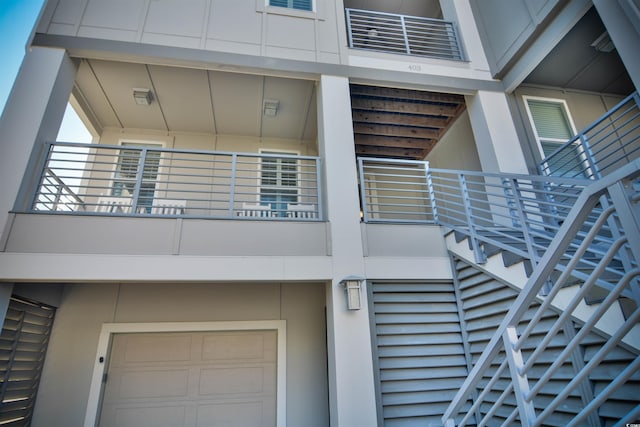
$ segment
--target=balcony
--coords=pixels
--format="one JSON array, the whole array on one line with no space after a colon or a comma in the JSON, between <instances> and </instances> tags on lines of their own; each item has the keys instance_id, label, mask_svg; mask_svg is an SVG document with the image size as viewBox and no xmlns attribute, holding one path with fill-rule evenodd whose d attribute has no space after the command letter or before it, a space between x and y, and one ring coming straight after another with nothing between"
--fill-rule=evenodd
<instances>
[{"instance_id":1,"label":"balcony","mask_svg":"<svg viewBox=\"0 0 640 427\"><path fill-rule=\"evenodd\" d=\"M40 170L41 176L29 213L61 213L79 215L95 215L149 217L180 217L206 219L223 219L287 221L323 221L323 213L320 186L319 157L273 154L260 154L179 150L134 146L91 145L55 142L46 144L44 160Z\"/></svg>"},{"instance_id":2,"label":"balcony","mask_svg":"<svg viewBox=\"0 0 640 427\"><path fill-rule=\"evenodd\" d=\"M344 10L346 14L349 48L360 49L389 53L410 55L449 60L464 61L464 58L455 26L452 22L436 19L348 8Z\"/></svg>"}]
</instances>

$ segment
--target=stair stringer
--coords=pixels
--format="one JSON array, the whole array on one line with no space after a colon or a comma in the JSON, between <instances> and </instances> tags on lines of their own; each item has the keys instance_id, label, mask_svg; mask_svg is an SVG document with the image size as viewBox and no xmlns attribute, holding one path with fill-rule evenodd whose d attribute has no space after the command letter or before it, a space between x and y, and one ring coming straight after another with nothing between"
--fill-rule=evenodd
<instances>
[{"instance_id":1,"label":"stair stringer","mask_svg":"<svg viewBox=\"0 0 640 427\"><path fill-rule=\"evenodd\" d=\"M453 232L445 233L446 247L457 256L508 283L511 287L520 291L525 287L528 281L525 264L521 261L509 266L505 266L502 255L498 253L488 257L486 263L479 265L475 261L474 253L465 239L457 241ZM601 318L595 325L594 329L608 337L612 336L625 321L625 317L619 304L612 304ZM577 286L571 286L562 289L550 304L553 309L563 312L579 289ZM588 305L583 299L574 311L573 319L583 323L599 308L599 303ZM622 339L622 343L640 353L640 324L636 324ZM540 302L544 301L544 297L538 296L536 300Z\"/></svg>"}]
</instances>

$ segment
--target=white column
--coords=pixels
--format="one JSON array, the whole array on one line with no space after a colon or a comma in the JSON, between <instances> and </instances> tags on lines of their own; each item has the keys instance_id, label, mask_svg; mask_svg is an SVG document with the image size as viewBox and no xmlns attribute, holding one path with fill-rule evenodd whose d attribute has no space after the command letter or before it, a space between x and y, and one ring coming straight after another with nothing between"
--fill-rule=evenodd
<instances>
[{"instance_id":1,"label":"white column","mask_svg":"<svg viewBox=\"0 0 640 427\"><path fill-rule=\"evenodd\" d=\"M640 19L640 5L636 2L629 0L612 1L610 0L593 0L593 3L609 34L614 43L619 54L637 90L640 90L640 57L638 47L640 44L640 24L637 23ZM621 5L625 6L624 10Z\"/></svg>"},{"instance_id":2,"label":"white column","mask_svg":"<svg viewBox=\"0 0 640 427\"><path fill-rule=\"evenodd\" d=\"M473 13L470 4L468 0L440 0L441 8L444 20L455 22L457 32L461 39L464 46L464 51L466 58L471 64L474 70L484 71L489 72L489 65L480 38L479 33Z\"/></svg>"},{"instance_id":3,"label":"white column","mask_svg":"<svg viewBox=\"0 0 640 427\"><path fill-rule=\"evenodd\" d=\"M475 141L483 172L528 173L527 164L519 140L508 103L507 95L501 92L479 91L474 95L465 97Z\"/></svg>"},{"instance_id":4,"label":"white column","mask_svg":"<svg viewBox=\"0 0 640 427\"><path fill-rule=\"evenodd\" d=\"M332 250L333 281L327 291L327 320L331 427L376 426L377 422L368 310L365 288L362 293L362 309L353 311L347 311L345 293L339 282L349 275L364 275L363 249L360 228L359 205L356 164L348 78L322 75L318 91L319 123L319 145L325 168L324 184Z\"/></svg>"},{"instance_id":5,"label":"white column","mask_svg":"<svg viewBox=\"0 0 640 427\"><path fill-rule=\"evenodd\" d=\"M26 192L38 179L37 171L31 169L37 162L37 155L31 155L35 144L47 141L55 141L71 91L76 71L75 65L63 49L33 47L27 52L0 120L0 233L3 233L9 211L15 207L19 209L27 208L29 203Z\"/></svg>"}]
</instances>

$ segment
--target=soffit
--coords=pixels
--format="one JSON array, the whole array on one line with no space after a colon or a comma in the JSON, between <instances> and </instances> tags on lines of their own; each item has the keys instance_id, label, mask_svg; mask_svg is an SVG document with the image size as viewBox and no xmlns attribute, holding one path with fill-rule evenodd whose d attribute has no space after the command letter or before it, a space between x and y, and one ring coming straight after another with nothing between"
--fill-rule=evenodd
<instances>
[{"instance_id":1,"label":"soffit","mask_svg":"<svg viewBox=\"0 0 640 427\"><path fill-rule=\"evenodd\" d=\"M289 79L275 77L217 71L89 59L83 59L75 81L75 94L102 127L113 127L156 130L170 132L189 132L242 135L255 137L306 140L315 140L317 134L315 82L311 80ZM134 103L133 88L151 89L154 98L149 106ZM262 113L264 99L278 100L279 104L278 114L269 118Z\"/></svg>"},{"instance_id":2,"label":"soffit","mask_svg":"<svg viewBox=\"0 0 640 427\"><path fill-rule=\"evenodd\" d=\"M465 109L465 101L462 95L359 85L352 84L351 95L354 135L357 156L365 156L423 160L431 150Z\"/></svg>"}]
</instances>

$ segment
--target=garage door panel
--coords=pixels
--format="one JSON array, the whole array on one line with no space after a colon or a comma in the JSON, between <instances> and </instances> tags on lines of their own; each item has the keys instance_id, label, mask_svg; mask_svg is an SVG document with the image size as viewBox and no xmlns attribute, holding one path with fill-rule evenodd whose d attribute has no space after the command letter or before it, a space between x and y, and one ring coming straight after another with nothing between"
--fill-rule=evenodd
<instances>
[{"instance_id":1,"label":"garage door panel","mask_svg":"<svg viewBox=\"0 0 640 427\"><path fill-rule=\"evenodd\" d=\"M119 334L114 337L114 343L113 348L117 350L112 356L111 361L111 366L119 366L138 362L147 364L155 362L170 362L189 361L191 358L191 350L193 337L186 334L182 334L171 336L164 336L160 334L125 334Z\"/></svg>"},{"instance_id":2,"label":"garage door panel","mask_svg":"<svg viewBox=\"0 0 640 427\"><path fill-rule=\"evenodd\" d=\"M275 383L276 379L275 370L273 366L264 365L264 366L206 369L201 372L200 381L200 395L245 394L271 394L275 388Z\"/></svg>"},{"instance_id":3,"label":"garage door panel","mask_svg":"<svg viewBox=\"0 0 640 427\"><path fill-rule=\"evenodd\" d=\"M275 420L275 399L271 402L266 401L244 402L233 403L229 402L206 405L202 405L198 407L197 427L223 426L228 427L270 427L274 424L269 420Z\"/></svg>"},{"instance_id":4,"label":"garage door panel","mask_svg":"<svg viewBox=\"0 0 640 427\"><path fill-rule=\"evenodd\" d=\"M119 399L140 398L187 397L188 393L189 379L189 369L182 369L178 370L155 370L129 371L120 376Z\"/></svg>"},{"instance_id":5,"label":"garage door panel","mask_svg":"<svg viewBox=\"0 0 640 427\"><path fill-rule=\"evenodd\" d=\"M211 334L207 335L203 338L202 359L206 361L239 360L267 360L274 361L276 356L275 339L276 331L270 331L266 333L246 333L242 334L230 333Z\"/></svg>"},{"instance_id":6,"label":"garage door panel","mask_svg":"<svg viewBox=\"0 0 640 427\"><path fill-rule=\"evenodd\" d=\"M103 418L103 426L106 420L108 425L148 427L184 427L186 418L186 408L182 406L142 406L130 408L128 407L120 408L116 408L113 415L115 423L109 424L110 420Z\"/></svg>"}]
</instances>

